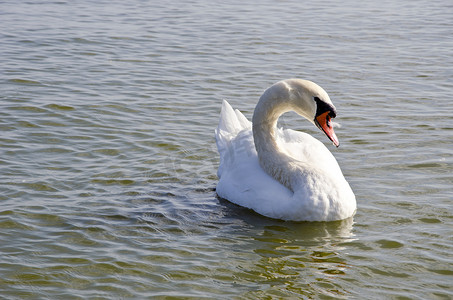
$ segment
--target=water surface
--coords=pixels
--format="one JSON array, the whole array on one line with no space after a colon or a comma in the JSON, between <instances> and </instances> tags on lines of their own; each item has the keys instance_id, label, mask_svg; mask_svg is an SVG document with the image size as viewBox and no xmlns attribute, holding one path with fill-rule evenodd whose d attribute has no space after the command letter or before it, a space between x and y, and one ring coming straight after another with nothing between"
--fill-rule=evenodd
<instances>
[{"instance_id":1,"label":"water surface","mask_svg":"<svg viewBox=\"0 0 453 300\"><path fill-rule=\"evenodd\" d=\"M5 2L1 3L0 146L0 292L5 298L148 298L165 297L223 298L440 299L452 298L453 260L452 200L453 66L453 7L450 1L352 1L334 2L266 1L258 3L243 1L215 2L202 0L158 4L140 1L83 1ZM357 197L358 209L353 219L328 223L297 223L268 219L216 197L218 157L213 136L223 98L250 117L261 92L275 82L290 77L309 79L324 87L337 107L341 148L335 149L321 132L294 114L284 115L280 124L308 132L324 142L335 155Z\"/></svg>"}]
</instances>

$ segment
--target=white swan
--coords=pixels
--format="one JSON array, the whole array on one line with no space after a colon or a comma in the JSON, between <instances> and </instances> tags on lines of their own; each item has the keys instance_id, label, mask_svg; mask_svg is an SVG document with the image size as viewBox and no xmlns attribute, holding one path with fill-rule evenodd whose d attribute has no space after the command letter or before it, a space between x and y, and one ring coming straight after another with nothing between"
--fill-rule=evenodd
<instances>
[{"instance_id":1,"label":"white swan","mask_svg":"<svg viewBox=\"0 0 453 300\"><path fill-rule=\"evenodd\" d=\"M218 171L219 180L216 191L219 196L241 206L247 207L265 216L278 219L298 221L329 221L345 219L354 215L356 208L356 201L354 193L345 179L336 160L329 150L319 141L308 134L287 129L276 128L278 117L289 111L294 111L319 127L338 148L339 144L330 120L336 116L336 110L326 92L318 85L310 81L298 79L289 79L277 83L266 90L259 100L253 115L253 126L239 110L233 110L227 101L223 101L219 125L215 132L217 145L220 156L220 165Z\"/></svg>"}]
</instances>

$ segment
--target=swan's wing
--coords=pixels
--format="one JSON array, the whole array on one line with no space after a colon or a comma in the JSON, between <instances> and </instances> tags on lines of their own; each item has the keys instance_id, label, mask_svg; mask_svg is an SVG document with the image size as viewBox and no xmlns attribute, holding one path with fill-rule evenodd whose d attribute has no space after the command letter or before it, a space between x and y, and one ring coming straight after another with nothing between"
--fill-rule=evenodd
<instances>
[{"instance_id":1,"label":"swan's wing","mask_svg":"<svg viewBox=\"0 0 453 300\"><path fill-rule=\"evenodd\" d=\"M225 164L225 160L231 155L231 141L236 138L239 133L244 130L250 130L251 126L251 122L247 120L245 116L238 110L234 110L229 103L225 100L223 100L219 123L215 133L217 147L220 155L220 165L218 171L218 175L220 178Z\"/></svg>"},{"instance_id":2,"label":"swan's wing","mask_svg":"<svg viewBox=\"0 0 453 300\"><path fill-rule=\"evenodd\" d=\"M293 193L273 178L263 171L259 164L254 144L252 131L250 129L241 131L228 145L222 164L222 170L219 175L220 178L216 190L218 195L234 203L254 210L263 215L275 218L279 218L281 213L279 211L284 203L287 203L293 197Z\"/></svg>"},{"instance_id":3,"label":"swan's wing","mask_svg":"<svg viewBox=\"0 0 453 300\"><path fill-rule=\"evenodd\" d=\"M308 134L288 129L279 129L277 135L277 141L280 147L284 149L288 154L299 161L304 176L299 177L298 185L295 189L294 199L296 199L285 213L285 219L298 220L335 220L345 218L351 215L356 207L356 201L353 191L344 177L337 161L333 155L323 143ZM311 199L305 202L304 199Z\"/></svg>"},{"instance_id":4,"label":"swan's wing","mask_svg":"<svg viewBox=\"0 0 453 300\"><path fill-rule=\"evenodd\" d=\"M309 134L289 129L283 129L279 128L277 132L277 141L280 147L286 151L290 156L302 162L313 165L321 170L327 170L336 174L340 173L342 178L343 176L337 161L333 155L323 143Z\"/></svg>"},{"instance_id":5,"label":"swan's wing","mask_svg":"<svg viewBox=\"0 0 453 300\"><path fill-rule=\"evenodd\" d=\"M246 119L244 115L237 110L234 110L226 100L223 101L219 125L215 132L217 146L220 156L220 163L218 171L219 180L216 191L219 196L241 206L252 209L261 214L279 219L280 214L277 210L281 209L281 204L289 201L293 197L293 193L273 178L263 171L259 163L253 139L252 126L251 122Z\"/></svg>"}]
</instances>

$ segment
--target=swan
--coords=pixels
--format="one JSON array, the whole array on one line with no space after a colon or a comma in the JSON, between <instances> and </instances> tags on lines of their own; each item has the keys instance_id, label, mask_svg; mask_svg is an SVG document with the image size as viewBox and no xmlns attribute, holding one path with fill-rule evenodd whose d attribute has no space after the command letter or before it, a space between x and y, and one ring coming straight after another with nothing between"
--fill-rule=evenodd
<instances>
[{"instance_id":1,"label":"swan","mask_svg":"<svg viewBox=\"0 0 453 300\"><path fill-rule=\"evenodd\" d=\"M260 98L255 108L251 123L238 109L234 110L227 101L223 99L219 124L215 131L216 143L221 158L217 174L219 178L216 190L218 196L238 205L251 209L260 214L271 218L292 221L332 221L345 219L353 216L356 210L356 199L335 158L325 145L309 134L288 129L277 128L277 119L286 112L293 111L307 119L325 133L335 146L339 147L339 141L332 126L331 119L336 116L336 110L325 90L313 82L300 79L288 79L276 83L267 89Z\"/></svg>"}]
</instances>

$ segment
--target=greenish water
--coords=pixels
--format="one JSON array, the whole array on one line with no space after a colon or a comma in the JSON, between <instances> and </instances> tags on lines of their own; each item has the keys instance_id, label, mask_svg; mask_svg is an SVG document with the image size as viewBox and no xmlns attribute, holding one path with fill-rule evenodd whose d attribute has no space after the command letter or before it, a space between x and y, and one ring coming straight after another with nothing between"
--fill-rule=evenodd
<instances>
[{"instance_id":1,"label":"greenish water","mask_svg":"<svg viewBox=\"0 0 453 300\"><path fill-rule=\"evenodd\" d=\"M286 1L217 3L203 0L157 4L140 1L87 1L1 2L0 152L0 294L7 299L166 298L261 299L452 299L453 261L453 173L453 98L453 55L453 7L449 1L314 2ZM216 197L218 157L213 136L223 98L250 117L262 91L278 80L293 77L309 79L325 87L337 108L338 136L342 146L336 150L321 132L294 114L284 115L281 125L304 130L326 143L338 160L357 197L358 209L353 219L329 223L296 223L268 219Z\"/></svg>"}]
</instances>

